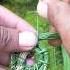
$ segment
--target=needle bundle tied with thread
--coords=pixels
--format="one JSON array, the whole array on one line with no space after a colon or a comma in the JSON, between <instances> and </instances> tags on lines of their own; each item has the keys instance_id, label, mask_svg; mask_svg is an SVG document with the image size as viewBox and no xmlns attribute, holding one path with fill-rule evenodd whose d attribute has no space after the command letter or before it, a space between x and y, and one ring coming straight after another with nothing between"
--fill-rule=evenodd
<instances>
[{"instance_id":1,"label":"needle bundle tied with thread","mask_svg":"<svg viewBox=\"0 0 70 70\"><path fill-rule=\"evenodd\" d=\"M19 36L19 44L23 46L36 46L36 44L37 44L39 40L44 40L55 39L59 39L60 38L58 33L57 32L53 33L48 32L46 33L42 33L38 35L40 36L38 36L35 34L31 32L27 31L20 33Z\"/></svg>"}]
</instances>

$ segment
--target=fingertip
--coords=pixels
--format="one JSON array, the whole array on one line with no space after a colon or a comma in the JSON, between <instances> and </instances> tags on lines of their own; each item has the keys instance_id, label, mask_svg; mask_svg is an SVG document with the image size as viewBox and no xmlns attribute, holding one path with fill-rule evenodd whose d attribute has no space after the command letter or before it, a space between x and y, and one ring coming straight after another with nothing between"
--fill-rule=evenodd
<instances>
[{"instance_id":1,"label":"fingertip","mask_svg":"<svg viewBox=\"0 0 70 70\"><path fill-rule=\"evenodd\" d=\"M37 6L37 11L40 16L44 18L47 18L48 12L48 4L43 2L44 1L39 1L38 5Z\"/></svg>"},{"instance_id":2,"label":"fingertip","mask_svg":"<svg viewBox=\"0 0 70 70\"><path fill-rule=\"evenodd\" d=\"M25 31L20 33L19 34L19 46L36 46L38 39L37 40L37 35L34 33L30 31Z\"/></svg>"},{"instance_id":3,"label":"fingertip","mask_svg":"<svg viewBox=\"0 0 70 70\"><path fill-rule=\"evenodd\" d=\"M20 33L19 34L19 42L18 51L29 51L33 49L37 44L38 40L37 34L34 33L30 31L25 31Z\"/></svg>"},{"instance_id":4,"label":"fingertip","mask_svg":"<svg viewBox=\"0 0 70 70\"><path fill-rule=\"evenodd\" d=\"M52 12L50 9L51 9L60 1L58 0L39 0L37 7L37 11L40 16L44 18L48 18L49 9L50 10Z\"/></svg>"}]
</instances>

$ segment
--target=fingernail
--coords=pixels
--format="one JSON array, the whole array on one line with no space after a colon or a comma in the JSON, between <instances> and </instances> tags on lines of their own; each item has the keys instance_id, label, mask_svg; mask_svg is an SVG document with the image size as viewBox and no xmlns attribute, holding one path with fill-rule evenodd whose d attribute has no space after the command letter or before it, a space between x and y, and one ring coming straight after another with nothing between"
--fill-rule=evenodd
<instances>
[{"instance_id":1,"label":"fingernail","mask_svg":"<svg viewBox=\"0 0 70 70\"><path fill-rule=\"evenodd\" d=\"M48 16L48 4L42 1L39 1L38 5L37 6L37 11L40 16L44 18L47 18Z\"/></svg>"},{"instance_id":2,"label":"fingernail","mask_svg":"<svg viewBox=\"0 0 70 70\"><path fill-rule=\"evenodd\" d=\"M37 35L34 33L30 31L26 31L19 33L19 46L27 46L28 47L32 46L36 46L36 45L38 41Z\"/></svg>"}]
</instances>

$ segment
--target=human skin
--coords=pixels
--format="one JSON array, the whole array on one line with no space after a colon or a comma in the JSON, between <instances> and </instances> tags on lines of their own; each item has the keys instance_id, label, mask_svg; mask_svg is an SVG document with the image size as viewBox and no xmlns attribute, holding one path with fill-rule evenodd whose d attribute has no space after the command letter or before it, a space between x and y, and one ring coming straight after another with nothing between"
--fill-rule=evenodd
<instances>
[{"instance_id":1,"label":"human skin","mask_svg":"<svg viewBox=\"0 0 70 70\"><path fill-rule=\"evenodd\" d=\"M23 19L11 12L11 11L0 5L0 65L4 65L5 66L9 65L10 61L10 57L11 53L18 52L30 51L31 50L35 47L33 46L28 46L30 47L22 46L20 48L20 44L18 47L18 38L19 32L30 31L36 34L36 30L27 22ZM7 36L7 40L6 38Z\"/></svg>"},{"instance_id":2,"label":"human skin","mask_svg":"<svg viewBox=\"0 0 70 70\"><path fill-rule=\"evenodd\" d=\"M39 0L41 1L48 5L48 18L51 23L59 33L61 37L62 42L68 53L70 56L70 4L69 6L70 0L65 0L61 1L57 0L51 0L53 1L49 0L49 3L48 0ZM44 17L43 15L42 17ZM43 9L43 8L42 7L42 9Z\"/></svg>"},{"instance_id":3,"label":"human skin","mask_svg":"<svg viewBox=\"0 0 70 70\"><path fill-rule=\"evenodd\" d=\"M63 42L64 46L66 48L67 51L70 54L70 47L69 46L70 46L70 7L69 7L69 0L65 0L62 2L58 0L52 0L53 1L48 3L48 6L49 8L48 8L48 18L53 26L54 26L57 30L58 31L61 37L62 41ZM35 30L33 29L33 27L31 27L29 24L24 24L24 29L23 29L23 26L22 26L23 24L21 22L23 22L23 21L25 22L25 21L14 15L13 14L11 15L11 12L9 12L10 14L9 15L10 17L15 16L15 17L13 17L12 19L8 20L9 18L6 14L5 18L3 19L8 20L7 22L7 24L4 25L4 23L2 22L1 25L7 26L6 27L9 26L10 28L17 28L19 31L23 31L23 30L30 30L35 32ZM14 20L16 18L18 19L19 18L20 20L21 20L21 22L19 22L18 21L17 22ZM12 23L20 23L21 25L18 24L17 27L16 27L16 25L13 24L12 26ZM0 7L1 9L5 10L5 8L3 8L2 6ZM4 14L1 14L2 15L2 17L5 15L6 12L4 12ZM46 4L47 4L47 0L42 0L42 1L45 1ZM2 62L3 64L7 64ZM12 21L13 19L14 21ZM5 22L6 23L6 21ZM11 22L13 22L11 23ZM69 23L67 24L67 23ZM7 25L7 24L9 24ZM27 26L29 26L27 27ZM55 4L54 3L55 3ZM10 15L11 15L11 16ZM13 18L14 18L14 19ZM4 21L4 20L3 20ZM26 27L26 28L25 27ZM2 55L3 56L3 55Z\"/></svg>"}]
</instances>

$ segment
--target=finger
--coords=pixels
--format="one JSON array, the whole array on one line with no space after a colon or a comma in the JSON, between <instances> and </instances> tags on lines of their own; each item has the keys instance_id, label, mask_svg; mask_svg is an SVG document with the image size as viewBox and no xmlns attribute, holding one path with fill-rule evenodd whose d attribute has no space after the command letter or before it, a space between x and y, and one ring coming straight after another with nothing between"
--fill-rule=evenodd
<instances>
[{"instance_id":1,"label":"finger","mask_svg":"<svg viewBox=\"0 0 70 70\"><path fill-rule=\"evenodd\" d=\"M38 41L37 35L34 33L30 31L26 31L19 33L19 43L20 47L24 46L26 46L22 48L25 49L27 50L30 49L30 50L34 48L36 45Z\"/></svg>"},{"instance_id":2,"label":"finger","mask_svg":"<svg viewBox=\"0 0 70 70\"><path fill-rule=\"evenodd\" d=\"M70 4L70 0L63 0L64 2Z\"/></svg>"},{"instance_id":3,"label":"finger","mask_svg":"<svg viewBox=\"0 0 70 70\"><path fill-rule=\"evenodd\" d=\"M18 16L11 12L11 11L0 5L0 14L1 12L0 17L0 25L3 26L12 28L16 28L20 31L23 31L27 30L35 32L37 31L27 22Z\"/></svg>"},{"instance_id":4,"label":"finger","mask_svg":"<svg viewBox=\"0 0 70 70\"><path fill-rule=\"evenodd\" d=\"M0 65L7 66L9 65L10 61L10 54L8 53L0 52Z\"/></svg>"},{"instance_id":5,"label":"finger","mask_svg":"<svg viewBox=\"0 0 70 70\"><path fill-rule=\"evenodd\" d=\"M8 70L4 67L0 67L0 70Z\"/></svg>"},{"instance_id":6,"label":"finger","mask_svg":"<svg viewBox=\"0 0 70 70\"><path fill-rule=\"evenodd\" d=\"M48 8L49 10L48 5L52 7L51 8L55 5L54 4L58 3L59 0L51 0L53 1L49 0L41 0L38 2L37 9L38 14L44 18L47 18L48 16Z\"/></svg>"},{"instance_id":7,"label":"finger","mask_svg":"<svg viewBox=\"0 0 70 70\"><path fill-rule=\"evenodd\" d=\"M9 68L4 66L0 65L0 70L9 70Z\"/></svg>"},{"instance_id":8,"label":"finger","mask_svg":"<svg viewBox=\"0 0 70 70\"><path fill-rule=\"evenodd\" d=\"M14 29L3 27L2 26L0 27L0 52L4 51L4 52L21 52L22 51L23 52L23 51L29 51L29 50L33 49L34 45L37 43L37 40L35 39L36 38L36 36L35 37L33 32L24 32L24 33L21 33L19 34L19 32L16 30ZM29 35L29 36L28 36ZM35 40L36 40L36 41Z\"/></svg>"},{"instance_id":9,"label":"finger","mask_svg":"<svg viewBox=\"0 0 70 70\"><path fill-rule=\"evenodd\" d=\"M14 30L16 29L7 28L0 26L0 52L4 51L2 52L6 51L10 51L14 50L18 43L18 31Z\"/></svg>"}]
</instances>

